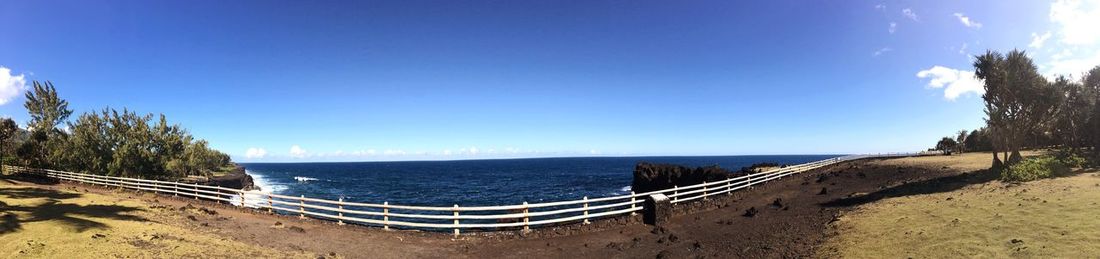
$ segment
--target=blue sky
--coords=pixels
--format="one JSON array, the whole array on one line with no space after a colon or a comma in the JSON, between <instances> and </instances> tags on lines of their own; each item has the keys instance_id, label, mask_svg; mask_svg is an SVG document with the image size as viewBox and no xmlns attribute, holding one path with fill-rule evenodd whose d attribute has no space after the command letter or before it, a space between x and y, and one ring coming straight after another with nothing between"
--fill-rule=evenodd
<instances>
[{"instance_id":1,"label":"blue sky","mask_svg":"<svg viewBox=\"0 0 1100 259\"><path fill-rule=\"evenodd\" d=\"M990 50L1028 49L1044 73L1077 73L1100 63L1096 24L1100 24L1100 1L697 1L672 3L653 1L282 1L6 1L0 2L0 24L5 24L0 42L0 113L22 123L28 119L20 92L33 80L51 80L78 114L109 107L164 114L239 161L362 161L566 156L796 154L916 151L929 147L940 137L962 129L973 129L984 125L979 81L970 78L971 55Z\"/></svg>"}]
</instances>

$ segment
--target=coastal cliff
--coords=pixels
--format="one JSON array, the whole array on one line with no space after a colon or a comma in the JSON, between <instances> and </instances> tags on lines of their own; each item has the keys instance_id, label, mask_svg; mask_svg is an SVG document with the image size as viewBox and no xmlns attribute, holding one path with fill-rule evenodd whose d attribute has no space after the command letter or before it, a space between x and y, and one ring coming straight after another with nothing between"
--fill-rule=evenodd
<instances>
[{"instance_id":1,"label":"coastal cliff","mask_svg":"<svg viewBox=\"0 0 1100 259\"><path fill-rule=\"evenodd\" d=\"M244 189L248 190L257 189L253 182L253 178L245 172L245 168L239 165L235 165L234 169L226 175L220 176L212 177L205 181L200 183L208 185L218 186L237 189Z\"/></svg>"},{"instance_id":2,"label":"coastal cliff","mask_svg":"<svg viewBox=\"0 0 1100 259\"><path fill-rule=\"evenodd\" d=\"M636 165L633 175L632 191L639 193L671 188L675 186L684 186L701 183L704 181L716 181L726 179L734 174L733 173L717 166L709 166L693 168L679 165L667 164L653 164L646 162L641 162Z\"/></svg>"},{"instance_id":3,"label":"coastal cliff","mask_svg":"<svg viewBox=\"0 0 1100 259\"><path fill-rule=\"evenodd\" d=\"M744 167L737 171L731 171L721 168L716 165L699 167L693 168L680 165L668 164L656 164L645 162L639 162L636 166L633 173L633 180L631 188L634 192L639 193L672 188L675 186L685 186L703 183L705 181L710 182L728 179L729 178L759 172L762 170L779 167L778 163L760 163L754 164L749 167Z\"/></svg>"}]
</instances>

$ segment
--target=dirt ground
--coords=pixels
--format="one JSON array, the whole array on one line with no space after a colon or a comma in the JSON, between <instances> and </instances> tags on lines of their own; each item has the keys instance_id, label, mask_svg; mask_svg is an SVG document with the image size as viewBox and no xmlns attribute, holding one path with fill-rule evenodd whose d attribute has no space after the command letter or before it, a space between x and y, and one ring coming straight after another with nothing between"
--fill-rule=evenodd
<instances>
[{"instance_id":1,"label":"dirt ground","mask_svg":"<svg viewBox=\"0 0 1100 259\"><path fill-rule=\"evenodd\" d=\"M895 163L881 163L881 159L854 161L826 167L693 205L698 212L674 217L667 226L660 228L644 225L633 219L595 222L593 231L564 231L560 228L538 230L529 235L521 236L508 233L493 236L465 235L457 239L446 233L428 233L409 231L387 231L376 228L337 225L326 221L298 219L294 217L270 215L199 201L62 183L54 185L18 184L61 193L75 193L95 203L122 200L130 202L124 205L135 210L116 213L146 218L142 224L169 227L176 233L212 237L224 237L225 242L245 244L249 247L236 249L277 253L282 257L391 258L658 258L768 258L813 257L828 236L831 223L837 221L842 212L892 196L891 189L942 177L953 177L988 167L988 162L955 163L957 156L897 159ZM91 215L86 220L104 223L95 227L73 232L77 239L92 239L93 231L107 231L132 226L115 225L114 220L128 220L124 217L101 218ZM0 233L0 238L22 243L26 240L39 240L42 234L17 229ZM12 203L9 189L0 189L0 201ZM79 246L71 243L45 243L46 247ZM225 254L229 257L246 257L248 254ZM151 246L144 249L167 249L162 246ZM124 255L142 257L141 253Z\"/></svg>"}]
</instances>

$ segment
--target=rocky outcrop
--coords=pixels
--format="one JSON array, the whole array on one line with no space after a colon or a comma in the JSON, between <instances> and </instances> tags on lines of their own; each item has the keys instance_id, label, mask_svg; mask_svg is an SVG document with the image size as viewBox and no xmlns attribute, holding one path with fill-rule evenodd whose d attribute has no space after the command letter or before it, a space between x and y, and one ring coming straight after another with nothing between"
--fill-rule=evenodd
<instances>
[{"instance_id":1,"label":"rocky outcrop","mask_svg":"<svg viewBox=\"0 0 1100 259\"><path fill-rule=\"evenodd\" d=\"M641 162L636 165L634 172L632 187L633 191L639 193L671 188L675 186L684 186L702 183L705 181L714 181L723 180L734 175L733 173L717 166L709 166L693 168L678 165L666 164L653 164L646 162Z\"/></svg>"},{"instance_id":2,"label":"rocky outcrop","mask_svg":"<svg viewBox=\"0 0 1100 259\"><path fill-rule=\"evenodd\" d=\"M253 181L252 177L245 173L245 167L238 165L231 172L223 176L213 177L206 181L205 185L210 185L219 186L236 189L246 189L251 190L256 188Z\"/></svg>"},{"instance_id":3,"label":"rocky outcrop","mask_svg":"<svg viewBox=\"0 0 1100 259\"><path fill-rule=\"evenodd\" d=\"M722 180L734 177L757 172L763 169L781 167L776 163L760 163L754 164L749 167L744 167L737 171L730 171L716 166L706 166L693 168L679 165L667 164L653 164L646 162L639 162L636 166L633 174L632 191L639 193L672 188L675 186L685 186L703 183L705 181L710 182Z\"/></svg>"}]
</instances>

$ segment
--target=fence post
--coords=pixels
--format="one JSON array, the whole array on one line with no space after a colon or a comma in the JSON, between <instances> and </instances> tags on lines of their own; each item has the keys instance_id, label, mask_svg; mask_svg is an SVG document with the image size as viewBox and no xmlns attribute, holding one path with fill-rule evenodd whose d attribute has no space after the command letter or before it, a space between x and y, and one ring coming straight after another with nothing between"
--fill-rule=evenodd
<instances>
[{"instance_id":1,"label":"fence post","mask_svg":"<svg viewBox=\"0 0 1100 259\"><path fill-rule=\"evenodd\" d=\"M194 187L194 199L197 200L199 199L198 189L197 184L192 186Z\"/></svg>"},{"instance_id":2,"label":"fence post","mask_svg":"<svg viewBox=\"0 0 1100 259\"><path fill-rule=\"evenodd\" d=\"M636 193L633 191L631 191L631 210L632 208L631 214L629 215L633 216L637 215L636 211L632 211L636 208Z\"/></svg>"},{"instance_id":3,"label":"fence post","mask_svg":"<svg viewBox=\"0 0 1100 259\"><path fill-rule=\"evenodd\" d=\"M219 204L221 200L218 198L221 198L222 194L220 187L220 185L216 185L217 189L216 187L215 190L217 193L215 196L215 202Z\"/></svg>"},{"instance_id":4,"label":"fence post","mask_svg":"<svg viewBox=\"0 0 1100 259\"><path fill-rule=\"evenodd\" d=\"M268 213L270 214L274 214L273 209L273 204L272 197L269 193L267 196L268 204Z\"/></svg>"},{"instance_id":5,"label":"fence post","mask_svg":"<svg viewBox=\"0 0 1100 259\"><path fill-rule=\"evenodd\" d=\"M528 202L524 200L523 204L524 208L523 210L524 216L523 220L524 224L524 229L523 227L524 232L528 232L530 231L529 224L529 211Z\"/></svg>"},{"instance_id":6,"label":"fence post","mask_svg":"<svg viewBox=\"0 0 1100 259\"><path fill-rule=\"evenodd\" d=\"M247 202L245 194L243 188L242 190L238 192L241 202L240 207L243 208L247 208Z\"/></svg>"},{"instance_id":7,"label":"fence post","mask_svg":"<svg viewBox=\"0 0 1100 259\"><path fill-rule=\"evenodd\" d=\"M460 223L459 218L458 220L459 213L458 208L460 207L456 204L454 204L454 208L453 212L454 218L454 227L455 225L454 232L454 236L455 238L459 237L460 233L459 227Z\"/></svg>"},{"instance_id":8,"label":"fence post","mask_svg":"<svg viewBox=\"0 0 1100 259\"><path fill-rule=\"evenodd\" d=\"M177 181L175 181L173 185L173 195L174 197L178 197L178 193L179 189L178 186L179 182Z\"/></svg>"},{"instance_id":9,"label":"fence post","mask_svg":"<svg viewBox=\"0 0 1100 259\"><path fill-rule=\"evenodd\" d=\"M748 189L753 189L753 178L752 180L753 173L749 173L747 176L747 183Z\"/></svg>"},{"instance_id":10,"label":"fence post","mask_svg":"<svg viewBox=\"0 0 1100 259\"><path fill-rule=\"evenodd\" d=\"M592 223L589 221L589 215L588 206L589 208L588 197L586 196L583 197L584 203L583 202L584 214L584 219L583 224L588 224Z\"/></svg>"},{"instance_id":11,"label":"fence post","mask_svg":"<svg viewBox=\"0 0 1100 259\"><path fill-rule=\"evenodd\" d=\"M339 199L339 203L338 207L340 211L338 213L338 220L337 224L340 225L345 225L345 223L343 221L343 212L344 206L343 201L344 203L344 198L342 195Z\"/></svg>"},{"instance_id":12,"label":"fence post","mask_svg":"<svg viewBox=\"0 0 1100 259\"><path fill-rule=\"evenodd\" d=\"M678 200L679 195L678 194L678 186L676 185L674 185L673 192L674 190L673 199L673 203L677 202Z\"/></svg>"},{"instance_id":13,"label":"fence post","mask_svg":"<svg viewBox=\"0 0 1100 259\"><path fill-rule=\"evenodd\" d=\"M731 177L727 176L727 180L726 189L727 195L732 195L732 188L733 182L729 179L733 179Z\"/></svg>"},{"instance_id":14,"label":"fence post","mask_svg":"<svg viewBox=\"0 0 1100 259\"><path fill-rule=\"evenodd\" d=\"M304 214L304 195L300 195L300 200L299 198L300 204L299 210L300 214L300 215L299 219L305 219Z\"/></svg>"},{"instance_id":15,"label":"fence post","mask_svg":"<svg viewBox=\"0 0 1100 259\"><path fill-rule=\"evenodd\" d=\"M702 198L703 200L707 200L708 189L707 182L705 181L703 181L703 194Z\"/></svg>"},{"instance_id":16,"label":"fence post","mask_svg":"<svg viewBox=\"0 0 1100 259\"><path fill-rule=\"evenodd\" d=\"M383 216L384 216L383 220L384 226L384 230L389 230L388 222L388 218L389 208L388 201L385 201L383 204Z\"/></svg>"}]
</instances>

